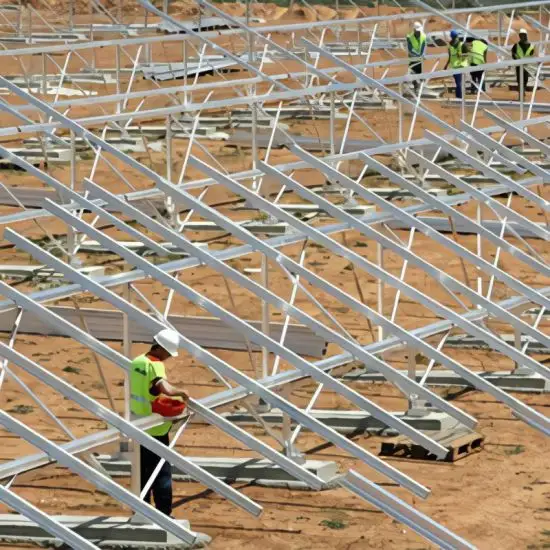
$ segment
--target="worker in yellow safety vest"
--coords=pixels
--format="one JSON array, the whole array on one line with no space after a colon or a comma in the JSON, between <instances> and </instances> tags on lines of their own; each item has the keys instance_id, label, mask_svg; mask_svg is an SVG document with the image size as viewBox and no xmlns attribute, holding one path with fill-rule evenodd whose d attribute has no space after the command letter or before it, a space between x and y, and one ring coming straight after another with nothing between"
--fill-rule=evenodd
<instances>
[{"instance_id":1,"label":"worker in yellow safety vest","mask_svg":"<svg viewBox=\"0 0 550 550\"><path fill-rule=\"evenodd\" d=\"M413 24L413 31L407 35L407 45L409 61L409 69L412 74L421 74L423 71L423 62L426 45L426 36L423 30L423 25L418 21ZM414 79L413 82L413 86L415 94L418 94L419 85L418 80Z\"/></svg>"},{"instance_id":2,"label":"worker in yellow safety vest","mask_svg":"<svg viewBox=\"0 0 550 550\"><path fill-rule=\"evenodd\" d=\"M469 45L469 65L475 67L480 66L487 63L488 44L485 40L474 38ZM471 90L471 94L477 94L479 90L485 91L486 89L483 69L475 71L471 72L472 83Z\"/></svg>"},{"instance_id":3,"label":"worker in yellow safety vest","mask_svg":"<svg viewBox=\"0 0 550 550\"><path fill-rule=\"evenodd\" d=\"M522 59L528 57L533 57L535 53L535 49L534 45L530 44L528 38L528 34L526 29L521 29L519 32L519 40L512 48L512 55L513 59ZM519 100L520 100L524 97L524 93L527 88L529 78L529 74L525 65L521 66L516 66L516 77L518 86Z\"/></svg>"},{"instance_id":4,"label":"worker in yellow safety vest","mask_svg":"<svg viewBox=\"0 0 550 550\"><path fill-rule=\"evenodd\" d=\"M186 403L189 398L185 391L174 386L167 381L164 363L167 359L178 356L179 336L176 331L169 329L163 329L154 338L154 342L147 353L139 356L132 361L130 375L130 408L133 417L144 417L152 415L152 402L160 396L179 397ZM169 516L172 512L172 478L171 465L165 461L144 499L149 504L153 495L155 507L160 511ZM145 487L160 460L159 456L141 445L140 452L141 480L141 490ZM169 445L169 432L172 426L172 421L167 421L146 431L153 438L165 445Z\"/></svg>"},{"instance_id":5,"label":"worker in yellow safety vest","mask_svg":"<svg viewBox=\"0 0 550 550\"><path fill-rule=\"evenodd\" d=\"M467 49L457 30L452 30L450 33L450 42L448 46L448 59L444 69L445 70L450 67L452 69L459 69L467 67L469 62L468 57ZM456 98L462 98L462 93L463 73L455 73L453 75L456 87Z\"/></svg>"}]
</instances>

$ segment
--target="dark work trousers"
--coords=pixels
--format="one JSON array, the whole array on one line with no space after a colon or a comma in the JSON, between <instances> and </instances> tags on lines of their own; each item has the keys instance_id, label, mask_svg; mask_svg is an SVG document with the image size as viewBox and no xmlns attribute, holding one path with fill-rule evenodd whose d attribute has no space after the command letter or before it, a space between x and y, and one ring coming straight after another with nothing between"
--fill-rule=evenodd
<instances>
[{"instance_id":1,"label":"dark work trousers","mask_svg":"<svg viewBox=\"0 0 550 550\"><path fill-rule=\"evenodd\" d=\"M462 83L463 75L462 73L458 73L453 75L455 81L456 91L456 98L462 99Z\"/></svg>"},{"instance_id":2,"label":"dark work trousers","mask_svg":"<svg viewBox=\"0 0 550 550\"><path fill-rule=\"evenodd\" d=\"M411 74L421 74L423 71L423 67L421 62L414 62L416 63L411 63L410 62L409 67ZM415 93L418 93L419 85L419 84L418 80L413 80L413 86Z\"/></svg>"},{"instance_id":3,"label":"dark work trousers","mask_svg":"<svg viewBox=\"0 0 550 550\"><path fill-rule=\"evenodd\" d=\"M169 463L165 462L144 499L147 503L151 504L151 496L153 496L155 507L161 512L169 516L172 514L172 469ZM145 447L141 446L140 449L141 473L141 490L144 488L154 471L161 458ZM169 445L169 434L162 436L153 436L154 439L167 446Z\"/></svg>"},{"instance_id":4,"label":"dark work trousers","mask_svg":"<svg viewBox=\"0 0 550 550\"><path fill-rule=\"evenodd\" d=\"M485 84L485 80L483 78L484 70L480 70L476 71L472 71L471 74L472 81L471 94L477 94L480 87L481 87L482 91L486 90ZM471 66L477 66L476 64Z\"/></svg>"},{"instance_id":5,"label":"dark work trousers","mask_svg":"<svg viewBox=\"0 0 550 550\"><path fill-rule=\"evenodd\" d=\"M516 69L516 76L518 87L518 93L521 98L522 93L521 86L521 67L517 66ZM523 69L523 92L525 92L527 88L529 78L529 74L527 70Z\"/></svg>"}]
</instances>

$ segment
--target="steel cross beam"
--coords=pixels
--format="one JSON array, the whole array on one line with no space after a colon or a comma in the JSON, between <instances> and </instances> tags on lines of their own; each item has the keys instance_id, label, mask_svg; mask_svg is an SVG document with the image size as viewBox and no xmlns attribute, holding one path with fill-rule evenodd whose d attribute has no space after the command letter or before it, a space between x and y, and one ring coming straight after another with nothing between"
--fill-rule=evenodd
<instances>
[{"instance_id":1,"label":"steel cross beam","mask_svg":"<svg viewBox=\"0 0 550 550\"><path fill-rule=\"evenodd\" d=\"M375 229L370 227L358 218L348 213L343 209L335 205L306 188L295 180L264 163L260 162L260 166L266 173L279 180L281 184L293 190L305 199L315 204L338 220L348 222L349 226L380 243L384 248L392 250L406 261L418 266L425 272L445 287L460 292L466 296L473 302L484 308L495 316L504 320L538 340L543 341L550 349L550 338L515 316L496 305L456 279L445 273L409 250L405 247L388 238L383 234Z\"/></svg>"},{"instance_id":2,"label":"steel cross beam","mask_svg":"<svg viewBox=\"0 0 550 550\"><path fill-rule=\"evenodd\" d=\"M111 204L116 204L128 215L134 218L145 227L167 239L175 245L184 249L195 256L200 262L210 266L235 281L275 307L289 314L312 328L314 332L338 344L382 374L399 387L406 389L407 394L418 393L467 425L473 426L471 417L452 406L435 394L426 392L426 390L407 377L396 375L397 371L373 356L365 353L361 347L345 338L291 304L286 302L268 290L224 263L214 258L212 254L197 247L172 230L145 216L135 208L123 203L98 186L87 180L86 185L91 194L101 197ZM272 250L269 256L275 260L279 254ZM301 266L304 272L309 271Z\"/></svg>"},{"instance_id":3,"label":"steel cross beam","mask_svg":"<svg viewBox=\"0 0 550 550\"><path fill-rule=\"evenodd\" d=\"M402 473L319 421L302 412L301 410L233 367L199 346L180 333L180 345L199 360L221 374L246 387L265 401L281 409L298 422L320 435L337 446L363 461L378 471L424 499L429 495L429 490ZM23 237L8 229L5 236L19 247L27 251L62 273L68 278L81 284L88 290L127 314L137 322L148 327L153 334L166 327L158 321L150 317L145 313L88 277L38 247ZM161 453L154 449L155 453L164 458Z\"/></svg>"},{"instance_id":4,"label":"steel cross beam","mask_svg":"<svg viewBox=\"0 0 550 550\"><path fill-rule=\"evenodd\" d=\"M354 404L402 433L406 433L410 437L435 453L439 456L447 455L447 449L392 415L386 411L344 384L318 369L311 363L306 361L271 338L242 320L237 316L168 274L157 268L151 263L125 248L103 233L49 201L47 201L46 208L68 224L86 233L101 242L111 250L131 264L144 270L157 280L215 316L245 335L253 342L268 349L305 373L347 399ZM289 304L285 302L281 309L290 308ZM248 279L242 275L243 280Z\"/></svg>"}]
</instances>

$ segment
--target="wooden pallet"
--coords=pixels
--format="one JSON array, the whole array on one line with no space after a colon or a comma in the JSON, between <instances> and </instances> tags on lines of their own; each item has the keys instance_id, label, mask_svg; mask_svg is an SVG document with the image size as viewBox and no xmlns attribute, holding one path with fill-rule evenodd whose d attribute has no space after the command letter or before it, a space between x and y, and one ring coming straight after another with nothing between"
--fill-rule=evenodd
<instances>
[{"instance_id":1,"label":"wooden pallet","mask_svg":"<svg viewBox=\"0 0 550 550\"><path fill-rule=\"evenodd\" d=\"M438 459L435 455L418 444L412 441L406 436L398 436L382 442L381 449L379 455L410 459L423 460L437 460L449 462L454 462L474 453L479 451L483 448L484 436L478 433L463 430L449 430L441 432L435 432L433 434L425 433L435 441L446 447L448 451L447 455L442 459Z\"/></svg>"}]
</instances>

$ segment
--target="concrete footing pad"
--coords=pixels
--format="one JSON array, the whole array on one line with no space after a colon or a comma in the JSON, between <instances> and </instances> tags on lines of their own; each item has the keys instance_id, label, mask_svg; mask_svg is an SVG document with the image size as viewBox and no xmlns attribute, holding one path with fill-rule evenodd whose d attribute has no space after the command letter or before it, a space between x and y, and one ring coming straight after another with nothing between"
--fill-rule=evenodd
<instances>
[{"instance_id":1,"label":"concrete footing pad","mask_svg":"<svg viewBox=\"0 0 550 550\"><path fill-rule=\"evenodd\" d=\"M132 523L129 517L79 516L53 516L52 519L75 531L101 548L154 550L179 550L195 548L204 548L211 540L207 534L197 533L197 542L192 546L184 542L157 526L147 523ZM66 548L63 542L53 537L34 522L20 515L8 514L0 514L0 541L14 544L27 542L50 548ZM176 520L184 527L189 529L189 522L185 520Z\"/></svg>"},{"instance_id":2,"label":"concrete footing pad","mask_svg":"<svg viewBox=\"0 0 550 550\"><path fill-rule=\"evenodd\" d=\"M197 457L187 457L186 458L215 476L226 481L236 481L266 486L305 490L310 488L304 482L297 480L289 473L268 461L260 459L237 458ZM332 487L331 483L338 475L338 466L335 462L311 460L307 460L301 465L324 481L326 485L322 488L327 489ZM111 476L129 476L131 472L131 463L128 457L123 455L119 456L99 455L98 459L102 465ZM178 470L173 470L174 479L180 481L191 481L190 477Z\"/></svg>"},{"instance_id":3,"label":"concrete footing pad","mask_svg":"<svg viewBox=\"0 0 550 550\"><path fill-rule=\"evenodd\" d=\"M508 391L531 393L541 393L550 392L550 381L535 373L515 373L507 371L483 373L477 373L483 378L502 389ZM435 386L448 386L471 387L471 384L457 374L452 371L444 370L437 370L430 373L425 384ZM385 380L380 374L366 369L360 369L348 373L342 378L347 381L364 382L384 382ZM417 382L421 380L425 371L418 371L416 375Z\"/></svg>"},{"instance_id":4,"label":"concrete footing pad","mask_svg":"<svg viewBox=\"0 0 550 550\"><path fill-rule=\"evenodd\" d=\"M369 432L383 433L385 435L394 435L394 430L388 429L384 423L365 412L361 411L319 410L313 409L308 413L313 417L334 429L340 433L345 434ZM445 413L428 410L421 415L413 415L401 412L390 413L419 430L439 431L444 430L456 424L456 420L452 419ZM244 425L257 422L246 411L224 414L226 419ZM274 409L269 412L261 415L264 421L271 423L282 423L282 414L280 410Z\"/></svg>"}]
</instances>

